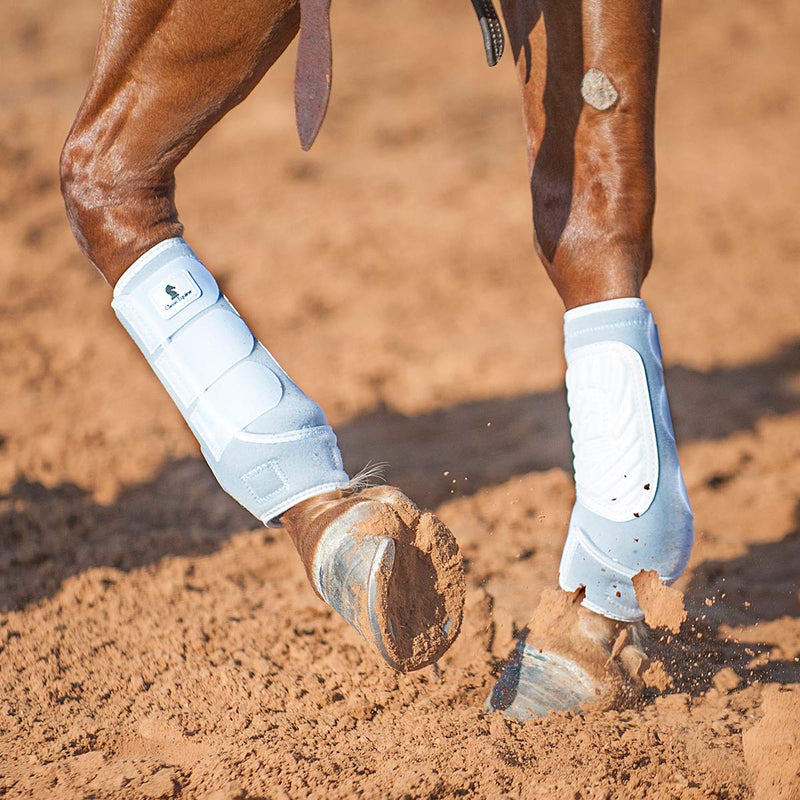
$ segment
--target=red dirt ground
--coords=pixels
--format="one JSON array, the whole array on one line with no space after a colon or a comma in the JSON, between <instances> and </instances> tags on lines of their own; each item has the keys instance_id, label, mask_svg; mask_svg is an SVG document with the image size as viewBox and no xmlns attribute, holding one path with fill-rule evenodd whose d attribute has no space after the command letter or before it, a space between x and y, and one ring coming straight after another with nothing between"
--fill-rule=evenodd
<instances>
[{"instance_id":1,"label":"red dirt ground","mask_svg":"<svg viewBox=\"0 0 800 800\"><path fill-rule=\"evenodd\" d=\"M57 157L91 68L100 4L87 0L28 0L0 4L0 587L0 796L50 798L524 798L799 798L800 740L800 245L798 145L800 138L800 10L794 1L666 0L658 115L659 200L655 267L644 292L659 321L682 461L697 517L697 546L681 583L690 616L679 635L653 640L673 684L629 711L557 715L524 725L481 715L481 704L514 637L554 578L573 494L564 400L560 302L533 255L523 141L512 62L488 71L467 0L338 0L334 5L336 72L331 114L312 153L300 153L293 128L291 51L248 99L207 137L179 172L179 200L190 240L263 341L328 413L352 471L371 459L391 462L388 478L451 525L467 558L467 608L462 638L436 668L400 676L379 665L354 633L313 595L286 534L261 528L216 487L184 423L111 312L109 288L80 255L68 229L58 191Z\"/></svg>"}]
</instances>

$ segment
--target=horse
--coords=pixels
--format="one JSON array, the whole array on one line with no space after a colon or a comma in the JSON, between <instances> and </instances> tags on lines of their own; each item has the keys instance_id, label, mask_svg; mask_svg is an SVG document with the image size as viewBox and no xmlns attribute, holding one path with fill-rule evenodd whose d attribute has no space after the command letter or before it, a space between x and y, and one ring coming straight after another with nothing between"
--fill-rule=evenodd
<instances>
[{"instance_id":1,"label":"horse","mask_svg":"<svg viewBox=\"0 0 800 800\"><path fill-rule=\"evenodd\" d=\"M220 485L266 524L285 528L295 544L314 591L350 623L392 668L405 671L433 664L458 635L464 600L463 566L454 535L433 515L422 511L397 488L369 485L368 476L347 476L332 432L321 409L296 386L224 297L213 276L186 244L175 203L175 168L212 126L248 95L299 32L295 94L300 145L310 148L324 119L331 83L330 0L104 0L98 47L88 88L61 153L60 178L68 217L79 247L114 289L113 307L185 417ZM655 324L639 294L653 257L652 230L655 199L654 116L661 15L660 0L500 0L519 80L528 158L535 250L564 305L567 396L575 462L576 499L559 572L561 623L539 625L536 641L522 642L515 656L515 694L493 692L486 706L520 718L573 707L622 682L636 682L646 661L639 632L642 615L632 579L643 570L654 570L666 584L676 580L688 562L693 536L692 514L678 462ZM474 0L490 66L503 54L503 32L490 0Z\"/></svg>"}]
</instances>

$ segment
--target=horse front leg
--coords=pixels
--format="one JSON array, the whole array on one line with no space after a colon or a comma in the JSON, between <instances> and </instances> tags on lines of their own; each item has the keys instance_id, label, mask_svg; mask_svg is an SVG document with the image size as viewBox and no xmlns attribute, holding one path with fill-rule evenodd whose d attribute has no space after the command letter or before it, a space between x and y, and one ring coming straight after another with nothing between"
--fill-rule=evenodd
<instances>
[{"instance_id":1,"label":"horse front leg","mask_svg":"<svg viewBox=\"0 0 800 800\"><path fill-rule=\"evenodd\" d=\"M529 157L535 243L538 254L563 301L568 398L574 457L576 498L559 572L560 587L572 593L575 602L550 601L557 623L541 607L531 631L536 644L523 652L519 694L507 713L521 717L576 706L608 688L612 695L619 689L620 668L611 677L607 667L625 651L622 661L636 672L646 662L632 624L643 618L632 580L641 570L654 570L666 584L676 580L687 564L693 539L693 517L680 470L665 389L658 334L650 311L638 295L652 260L652 224L655 196L654 163L654 110L660 23L660 0L502 0L521 85ZM523 687L540 686L544 679L547 691L528 691ZM540 650L552 651L553 657L542 662Z\"/></svg>"},{"instance_id":2,"label":"horse front leg","mask_svg":"<svg viewBox=\"0 0 800 800\"><path fill-rule=\"evenodd\" d=\"M113 309L173 399L201 445L201 451L224 490L267 525L286 524L315 591L361 633L390 665L406 671L434 662L453 641L459 630L464 594L461 558L451 533L433 517L422 513L396 489L359 490L344 470L336 438L321 408L300 390L224 297L213 275L181 237L183 230L174 204L176 166L215 122L247 95L296 34L300 20L296 0L106 0L97 57L90 85L61 156L61 179L67 212L80 247L114 287Z\"/></svg>"}]
</instances>

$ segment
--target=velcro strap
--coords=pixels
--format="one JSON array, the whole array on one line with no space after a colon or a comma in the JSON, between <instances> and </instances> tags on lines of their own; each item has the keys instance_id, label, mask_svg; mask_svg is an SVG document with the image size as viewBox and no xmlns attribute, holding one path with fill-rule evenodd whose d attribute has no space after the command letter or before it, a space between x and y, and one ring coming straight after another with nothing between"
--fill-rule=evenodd
<instances>
[{"instance_id":1,"label":"velcro strap","mask_svg":"<svg viewBox=\"0 0 800 800\"><path fill-rule=\"evenodd\" d=\"M229 370L202 394L188 417L189 422L217 461L231 440L248 425L260 416L278 405L283 395L283 387L277 375L264 365L253 361L242 361Z\"/></svg>"},{"instance_id":2,"label":"velcro strap","mask_svg":"<svg viewBox=\"0 0 800 800\"><path fill-rule=\"evenodd\" d=\"M254 336L241 318L232 311L219 307L211 309L176 334L154 359L154 365L161 374L169 387L184 405L188 406L229 369L251 353L255 345Z\"/></svg>"}]
</instances>

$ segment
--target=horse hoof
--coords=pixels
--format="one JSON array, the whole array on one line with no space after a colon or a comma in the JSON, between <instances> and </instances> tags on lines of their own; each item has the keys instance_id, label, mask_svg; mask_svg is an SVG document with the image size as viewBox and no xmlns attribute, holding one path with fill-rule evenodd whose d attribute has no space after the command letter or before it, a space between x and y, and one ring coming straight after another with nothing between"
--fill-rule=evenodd
<instances>
[{"instance_id":1,"label":"horse hoof","mask_svg":"<svg viewBox=\"0 0 800 800\"><path fill-rule=\"evenodd\" d=\"M519 642L503 669L495 686L484 704L484 712L489 713L500 710L506 717L523 721L546 716L549 712L572 711L581 710L583 704L593 702L606 691L606 687L573 660L556 652L536 648L524 642Z\"/></svg>"},{"instance_id":2,"label":"horse hoof","mask_svg":"<svg viewBox=\"0 0 800 800\"><path fill-rule=\"evenodd\" d=\"M293 512L285 522L304 560L309 578L318 594L369 642L388 665L400 672L418 669L437 661L454 641L460 629L465 591L462 562L457 543L447 527L432 514L422 512L398 490L390 487L376 487L347 496L312 498L300 513Z\"/></svg>"},{"instance_id":3,"label":"horse hoof","mask_svg":"<svg viewBox=\"0 0 800 800\"><path fill-rule=\"evenodd\" d=\"M388 664L398 670L402 668L393 656L392 640L394 636L392 624L380 610L387 607L389 582L395 561L396 549L394 540L387 536L371 536L360 531L370 527L371 521L379 510L374 503L364 502L352 506L329 524L323 532L318 543L312 569L315 587L324 600L373 645Z\"/></svg>"},{"instance_id":4,"label":"horse hoof","mask_svg":"<svg viewBox=\"0 0 800 800\"><path fill-rule=\"evenodd\" d=\"M484 704L487 714L499 709L505 716L521 720L542 717L551 712L584 710L587 706L611 708L631 704L638 697L642 687L642 673L649 663L643 649L643 632L639 624L617 622L580 606L584 594L582 589L569 593L559 590L547 589L543 593L529 625L526 639L519 642L506 663L494 688Z\"/></svg>"}]
</instances>

